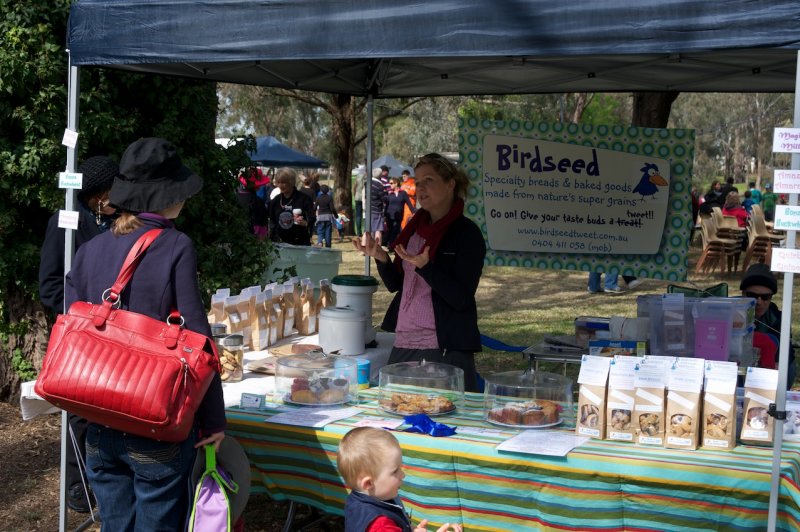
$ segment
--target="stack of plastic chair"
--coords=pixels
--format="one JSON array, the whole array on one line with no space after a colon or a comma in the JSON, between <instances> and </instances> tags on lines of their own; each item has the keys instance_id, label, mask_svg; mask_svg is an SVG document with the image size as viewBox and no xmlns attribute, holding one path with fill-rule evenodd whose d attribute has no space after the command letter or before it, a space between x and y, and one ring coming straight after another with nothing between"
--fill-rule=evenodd
<instances>
[{"instance_id":1,"label":"stack of plastic chair","mask_svg":"<svg viewBox=\"0 0 800 532\"><path fill-rule=\"evenodd\" d=\"M758 232L756 225L759 216L754 210L748 221L749 228L748 233L749 240L743 263L743 269L746 270L751 262L756 263L765 263L769 264L771 255L771 250L772 244L769 236Z\"/></svg>"},{"instance_id":2,"label":"stack of plastic chair","mask_svg":"<svg viewBox=\"0 0 800 532\"><path fill-rule=\"evenodd\" d=\"M727 271L730 271L733 264L733 258L741 252L740 244L738 240L723 238L718 235L712 218L703 218L701 221L701 234L703 238L703 251L698 261L696 268L696 273L713 271L718 267L723 272L727 263Z\"/></svg>"},{"instance_id":3,"label":"stack of plastic chair","mask_svg":"<svg viewBox=\"0 0 800 532\"><path fill-rule=\"evenodd\" d=\"M728 255L728 271L737 271L743 242L747 237L747 229L739 226L735 217L723 215L722 210L718 207L712 208L712 218L715 225L716 233L719 238L735 240L739 243L739 247L737 251Z\"/></svg>"},{"instance_id":4,"label":"stack of plastic chair","mask_svg":"<svg viewBox=\"0 0 800 532\"><path fill-rule=\"evenodd\" d=\"M763 211L760 206L754 205L754 208L751 214L751 219L753 227L759 235L768 238L773 246L777 246L780 247L785 239L785 234L778 234L770 231L763 215Z\"/></svg>"}]
</instances>

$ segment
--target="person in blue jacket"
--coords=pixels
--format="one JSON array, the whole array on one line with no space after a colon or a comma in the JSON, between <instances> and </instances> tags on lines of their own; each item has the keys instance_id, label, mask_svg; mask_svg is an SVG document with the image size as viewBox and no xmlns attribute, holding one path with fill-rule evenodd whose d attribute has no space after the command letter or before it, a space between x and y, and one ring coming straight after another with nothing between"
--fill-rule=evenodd
<instances>
[{"instance_id":1,"label":"person in blue jacket","mask_svg":"<svg viewBox=\"0 0 800 532\"><path fill-rule=\"evenodd\" d=\"M112 286L131 247L142 234L156 228L164 230L146 251L131 280L120 296L121 308L163 321L173 309L178 310L184 319L184 327L210 337L211 333L198 285L196 252L189 237L177 229L174 223L186 200L200 191L203 179L183 165L174 145L164 139L144 138L132 143L126 150L120 162L120 176L116 178L108 199L120 212L111 229L86 243L78 251L66 283L65 302L68 306L78 300L99 304L106 289ZM103 532L143 530L154 531L171 531L183 529L189 505L188 483L197 447L207 444L218 446L224 437L226 424L220 376L216 374L195 415L196 430L183 442L165 442L128 434L94 423L89 424L86 437L87 475L98 502Z\"/></svg>"}]
</instances>

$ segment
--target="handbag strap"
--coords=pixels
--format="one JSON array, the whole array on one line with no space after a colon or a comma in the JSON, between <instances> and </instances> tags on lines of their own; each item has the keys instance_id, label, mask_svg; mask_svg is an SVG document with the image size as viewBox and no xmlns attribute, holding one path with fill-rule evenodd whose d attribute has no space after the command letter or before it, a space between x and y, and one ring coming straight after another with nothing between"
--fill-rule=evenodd
<instances>
[{"instance_id":1,"label":"handbag strap","mask_svg":"<svg viewBox=\"0 0 800 532\"><path fill-rule=\"evenodd\" d=\"M108 289L103 293L101 305L96 306L93 312L94 315L92 320L94 325L99 328L105 323L109 316L114 305L120 301L121 293L129 282L145 251L159 235L164 229L152 229L143 234L134 244L130 250L112 287Z\"/></svg>"}]
</instances>

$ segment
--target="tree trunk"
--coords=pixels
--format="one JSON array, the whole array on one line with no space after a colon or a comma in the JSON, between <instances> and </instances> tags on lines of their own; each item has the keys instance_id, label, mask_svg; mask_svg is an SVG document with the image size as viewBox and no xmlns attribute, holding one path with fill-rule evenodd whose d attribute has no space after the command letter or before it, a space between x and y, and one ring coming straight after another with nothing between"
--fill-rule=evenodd
<instances>
[{"instance_id":1,"label":"tree trunk","mask_svg":"<svg viewBox=\"0 0 800 532\"><path fill-rule=\"evenodd\" d=\"M38 301L34 301L12 288L7 291L8 296L9 334L3 336L0 344L2 352L0 359L0 401L18 402L21 382L35 378L34 372L39 372L46 351L50 328L46 311Z\"/></svg>"},{"instance_id":2,"label":"tree trunk","mask_svg":"<svg viewBox=\"0 0 800 532\"><path fill-rule=\"evenodd\" d=\"M345 211L346 215L350 220L354 220L352 205L352 190L351 170L353 165L355 145L356 121L354 100L352 96L341 94L333 94L331 98L334 146L334 165L335 169L334 182L334 201L338 208ZM353 223L347 229L347 234L353 234Z\"/></svg>"},{"instance_id":3,"label":"tree trunk","mask_svg":"<svg viewBox=\"0 0 800 532\"><path fill-rule=\"evenodd\" d=\"M576 123L580 122L581 117L586 109L590 102L589 93L576 93L576 100L570 120L572 123Z\"/></svg>"},{"instance_id":4,"label":"tree trunk","mask_svg":"<svg viewBox=\"0 0 800 532\"><path fill-rule=\"evenodd\" d=\"M667 126L672 104L680 93L672 90L664 92L635 92L634 97L632 119L631 124L635 126L659 128L666 128Z\"/></svg>"}]
</instances>

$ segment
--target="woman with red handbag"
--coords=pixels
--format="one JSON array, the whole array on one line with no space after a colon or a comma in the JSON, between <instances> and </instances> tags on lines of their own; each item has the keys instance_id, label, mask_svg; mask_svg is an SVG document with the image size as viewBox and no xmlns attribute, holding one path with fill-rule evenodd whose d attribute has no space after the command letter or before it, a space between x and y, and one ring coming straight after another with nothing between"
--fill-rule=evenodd
<instances>
[{"instance_id":1,"label":"woman with red handbag","mask_svg":"<svg viewBox=\"0 0 800 532\"><path fill-rule=\"evenodd\" d=\"M202 189L202 179L182 164L174 145L163 139L145 138L132 143L124 153L120 165L120 176L115 180L108 199L121 212L111 231L102 234L83 245L75 256L73 267L67 278L65 301L68 306L77 301L101 303L103 292L113 284L129 251L142 234L153 229L163 230L145 252L130 281L119 297L121 308L162 321L176 308L184 319L184 328L207 336L211 335L197 281L196 253L190 239L175 228L174 222L186 200ZM168 532L184 528L189 502L187 486L197 447L207 444L220 445L226 425L221 382L218 373L213 379L195 415L195 429L183 442L167 442L129 434L91 422L86 437L87 473L98 502L103 531L163 530Z\"/></svg>"}]
</instances>

